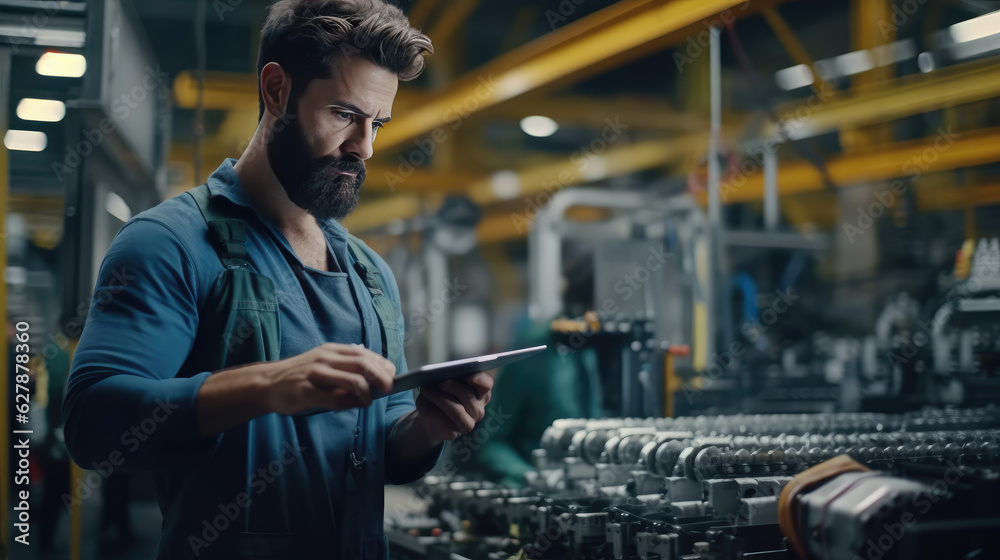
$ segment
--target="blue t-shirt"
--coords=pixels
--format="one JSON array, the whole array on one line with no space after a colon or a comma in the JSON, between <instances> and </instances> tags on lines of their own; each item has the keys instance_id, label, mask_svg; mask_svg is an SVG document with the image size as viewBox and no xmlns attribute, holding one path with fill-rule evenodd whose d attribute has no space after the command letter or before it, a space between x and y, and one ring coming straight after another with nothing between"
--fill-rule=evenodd
<instances>
[{"instance_id":1,"label":"blue t-shirt","mask_svg":"<svg viewBox=\"0 0 1000 560\"><path fill-rule=\"evenodd\" d=\"M156 476L159 505L165 521L157 558L222 558L246 556L251 549L262 558L386 558L388 549L383 531L383 484L414 481L432 468L439 454L433 454L424 465L405 471L387 462L385 444L396 421L415 407L410 392L376 400L371 407L303 416L264 415L207 441L197 438L194 411L196 393L209 374L191 351L198 331L199 314L223 265L207 239L207 225L192 197L184 194L135 216L119 230L102 264L88 318L75 353L64 405L66 442L75 462L88 469L151 470ZM368 291L353 265L345 228L333 220L320 222L337 268L329 273L301 265L284 236L260 215L247 221L247 253L256 269L274 282L279 304L280 358L295 356L326 342L360 343L381 354L382 332ZM242 192L230 158L208 178L211 195L254 211ZM403 338L398 288L389 266L375 258L398 312L396 323L388 322L385 335ZM404 356L395 364L399 373L407 371Z\"/></svg>"}]
</instances>

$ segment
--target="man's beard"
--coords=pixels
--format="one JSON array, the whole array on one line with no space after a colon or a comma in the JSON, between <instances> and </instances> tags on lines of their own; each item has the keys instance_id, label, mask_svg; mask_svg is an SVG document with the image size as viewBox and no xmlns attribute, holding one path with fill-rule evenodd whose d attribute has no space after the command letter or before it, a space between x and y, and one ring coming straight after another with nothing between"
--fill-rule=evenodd
<instances>
[{"instance_id":1,"label":"man's beard","mask_svg":"<svg viewBox=\"0 0 1000 560\"><path fill-rule=\"evenodd\" d=\"M289 106L289 112L293 116L278 121L272 131L272 137L267 146L268 159L273 172L291 201L311 214L318 220L342 220L356 209L360 199L359 195L365 176L365 167L363 161L352 157L325 156L317 159L312 159L298 120ZM354 173L357 175L345 175L340 172Z\"/></svg>"}]
</instances>

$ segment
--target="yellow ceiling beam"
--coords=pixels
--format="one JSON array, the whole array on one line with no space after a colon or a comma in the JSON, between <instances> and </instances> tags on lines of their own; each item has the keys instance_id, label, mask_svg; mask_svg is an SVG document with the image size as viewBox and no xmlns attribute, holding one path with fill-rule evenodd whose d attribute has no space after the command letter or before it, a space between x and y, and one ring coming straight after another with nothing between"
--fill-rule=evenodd
<instances>
[{"instance_id":1,"label":"yellow ceiling beam","mask_svg":"<svg viewBox=\"0 0 1000 560\"><path fill-rule=\"evenodd\" d=\"M446 47L454 37L456 32L468 19L479 4L479 0L454 0L427 31L427 34L436 48L441 47Z\"/></svg>"},{"instance_id":2,"label":"yellow ceiling beam","mask_svg":"<svg viewBox=\"0 0 1000 560\"><path fill-rule=\"evenodd\" d=\"M665 130L696 130L708 125L703 117L687 112L681 112L660 99L629 96L606 99L576 96L546 97L533 97L527 104L507 104L496 106L486 111L489 116L518 120L532 114L543 114L563 123L599 125L610 111L637 128L649 128ZM204 105L207 110L240 111L240 129L248 138L257 126L258 100L255 74L207 72ZM176 107L191 109L197 107L197 81L193 72L184 70L175 78L173 91ZM394 104L396 112L405 111L408 105L419 105L428 95L403 89ZM375 147L382 148L383 133Z\"/></svg>"},{"instance_id":3,"label":"yellow ceiling beam","mask_svg":"<svg viewBox=\"0 0 1000 560\"><path fill-rule=\"evenodd\" d=\"M656 49L665 48L661 40L668 38L677 42L698 31L694 26L700 22L718 16L721 22L748 15L755 9L774 2L760 2L755 5L738 0L625 0L560 28L469 73L440 94L430 98L400 115L380 135L380 149L396 146L442 126L454 126L473 114L551 84L572 78L576 79L595 74Z\"/></svg>"},{"instance_id":4,"label":"yellow ceiling beam","mask_svg":"<svg viewBox=\"0 0 1000 560\"><path fill-rule=\"evenodd\" d=\"M61 216L65 208L65 199L63 195L54 196L17 193L18 194L10 194L7 203L7 211L11 212L22 213L57 214Z\"/></svg>"},{"instance_id":5,"label":"yellow ceiling beam","mask_svg":"<svg viewBox=\"0 0 1000 560\"><path fill-rule=\"evenodd\" d=\"M255 73L240 73L209 71L205 75L204 107L208 110L228 110L253 108L252 125L256 126L259 104L257 88L257 77ZM175 77L172 90L175 106L186 109L197 108L198 84L195 71L182 71ZM411 89L400 89L393 104L397 110L419 102L425 95Z\"/></svg>"},{"instance_id":6,"label":"yellow ceiling beam","mask_svg":"<svg viewBox=\"0 0 1000 560\"><path fill-rule=\"evenodd\" d=\"M826 164L830 179L837 186L844 187L871 181L879 181L905 177L917 177L927 173L958 169L1000 161L1000 127L977 131L951 134L944 130L932 137L895 143L878 149L830 158ZM797 162L779 165L778 183L781 195L818 191L827 188L819 172L811 163ZM721 195L723 203L736 203L756 201L763 198L764 181L762 172L728 181L721 186ZM705 197L703 193L700 197L703 204Z\"/></svg>"},{"instance_id":7,"label":"yellow ceiling beam","mask_svg":"<svg viewBox=\"0 0 1000 560\"><path fill-rule=\"evenodd\" d=\"M440 4L440 0L416 0L408 14L408 18L412 26L419 29L423 29L427 24L436 7Z\"/></svg>"},{"instance_id":8,"label":"yellow ceiling beam","mask_svg":"<svg viewBox=\"0 0 1000 560\"><path fill-rule=\"evenodd\" d=\"M505 197L500 194L504 189L494 186L495 176L481 176L468 184L465 193L476 203L482 206L500 206L511 209L508 217L521 216L521 222L529 221L534 209L543 205L551 195L563 188L580 184L601 181L616 177L687 161L693 162L705 152L708 140L708 132L683 135L664 140L652 140L617 146L613 137L608 135L609 142L600 136L588 147L567 157L518 170L510 170L514 175L505 179L509 183L515 183L518 187ZM377 217L382 211L377 209L365 215L364 227L356 231L384 226L395 219L411 217L418 214L404 215L399 212L385 213L381 219ZM418 213L424 209L407 201L393 210L412 209ZM731 134L735 127L724 128L723 134ZM407 188L405 182L398 190L406 192ZM411 195L398 195L407 200ZM359 212L369 203L362 203Z\"/></svg>"},{"instance_id":9,"label":"yellow ceiling beam","mask_svg":"<svg viewBox=\"0 0 1000 560\"><path fill-rule=\"evenodd\" d=\"M694 157L704 152L708 137L707 132L665 140L646 141L618 147L611 147L599 153L588 153L579 152L566 159L544 164L524 170L515 171L519 188L514 198L523 198L528 203L528 197L553 193L565 187L588 182L594 182L666 165ZM485 177L469 186L468 193L472 200L482 206L505 201L508 197L499 196L492 177Z\"/></svg>"},{"instance_id":10,"label":"yellow ceiling beam","mask_svg":"<svg viewBox=\"0 0 1000 560\"><path fill-rule=\"evenodd\" d=\"M497 117L516 121L531 115L542 115L552 118L561 125L570 124L603 128L609 115L613 115L634 129L649 129L673 131L694 131L708 129L708 119L693 112L679 111L663 99L638 96L622 96L610 98L600 98L576 96L534 97L529 102L502 104L482 112L485 117Z\"/></svg>"},{"instance_id":11,"label":"yellow ceiling beam","mask_svg":"<svg viewBox=\"0 0 1000 560\"><path fill-rule=\"evenodd\" d=\"M403 220L417 215L423 212L424 202L418 195L401 195L363 203L359 205L358 209L344 220L343 224L353 232L362 232L380 227L397 220Z\"/></svg>"},{"instance_id":12,"label":"yellow ceiling beam","mask_svg":"<svg viewBox=\"0 0 1000 560\"><path fill-rule=\"evenodd\" d=\"M487 244L522 239L527 236L529 229L524 227L510 212L498 212L487 214L477 225L477 238L480 244ZM580 207L567 208L566 217L570 221L591 222L606 220L612 213L606 208Z\"/></svg>"},{"instance_id":13,"label":"yellow ceiling beam","mask_svg":"<svg viewBox=\"0 0 1000 560\"><path fill-rule=\"evenodd\" d=\"M938 185L933 188L917 188L917 206L921 212L948 210L962 210L970 207L1000 204L1000 183L988 183L979 185L967 186L956 185L943 187Z\"/></svg>"},{"instance_id":14,"label":"yellow ceiling beam","mask_svg":"<svg viewBox=\"0 0 1000 560\"><path fill-rule=\"evenodd\" d=\"M814 61L786 21L774 7L768 7L761 11L762 15L794 62L808 67L813 75L815 82L822 91L833 91L832 87L821 78L815 67Z\"/></svg>"},{"instance_id":15,"label":"yellow ceiling beam","mask_svg":"<svg viewBox=\"0 0 1000 560\"><path fill-rule=\"evenodd\" d=\"M778 116L787 116L782 121L790 137L807 137L838 130L846 126L856 126L885 122L934 110L961 104L993 98L1000 96L1000 66L994 61L985 61L938 70L929 75L920 74L902 78L879 90L847 95L832 95L825 101L818 97L814 101L791 103L779 109ZM778 136L778 130L772 125L767 135Z\"/></svg>"},{"instance_id":16,"label":"yellow ceiling beam","mask_svg":"<svg viewBox=\"0 0 1000 560\"><path fill-rule=\"evenodd\" d=\"M229 110L239 106L247 106L258 107L257 77L255 73L236 73L211 71L205 73L205 84L203 105L205 109L216 110ZM197 77L195 71L181 71L175 78L173 84L173 96L176 107L192 109L197 107L198 89Z\"/></svg>"}]
</instances>

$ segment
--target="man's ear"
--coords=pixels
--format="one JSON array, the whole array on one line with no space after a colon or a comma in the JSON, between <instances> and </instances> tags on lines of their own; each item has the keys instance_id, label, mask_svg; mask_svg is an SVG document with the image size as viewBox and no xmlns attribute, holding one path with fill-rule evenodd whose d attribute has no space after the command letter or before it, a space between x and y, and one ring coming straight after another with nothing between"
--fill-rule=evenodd
<instances>
[{"instance_id":1,"label":"man's ear","mask_svg":"<svg viewBox=\"0 0 1000 560\"><path fill-rule=\"evenodd\" d=\"M291 78L278 63L271 61L262 68L260 78L261 93L266 112L271 114L277 119L283 117L286 111L291 89Z\"/></svg>"}]
</instances>

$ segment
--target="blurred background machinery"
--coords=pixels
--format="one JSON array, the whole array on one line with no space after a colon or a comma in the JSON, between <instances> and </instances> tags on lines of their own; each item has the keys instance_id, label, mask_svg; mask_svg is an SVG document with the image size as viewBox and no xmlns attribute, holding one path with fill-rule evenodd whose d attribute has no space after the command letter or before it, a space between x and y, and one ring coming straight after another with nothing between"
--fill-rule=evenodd
<instances>
[{"instance_id":1,"label":"blurred background machinery","mask_svg":"<svg viewBox=\"0 0 1000 560\"><path fill-rule=\"evenodd\" d=\"M411 488L388 488L387 524L396 556L596 558L987 558L998 555L987 537L997 524L985 503L996 502L996 408L1000 392L1000 4L994 0L404 0L396 2L437 46L420 78L400 85L391 125L379 134L359 209L344 223L387 259L403 293L407 362L417 365L531 344L550 344L550 352L500 373L488 416L476 431L449 446L435 476ZM149 558L161 522L147 477L107 477L70 463L61 442L59 402L76 340L85 321L98 265L117 230L134 215L203 181L225 157L239 157L257 125L256 51L268 0L47 1L0 0L0 230L5 234L0 260L9 360L17 324L28 324L33 342L32 475L39 546L11 548L10 509L1 509L0 542L13 558ZM11 496L10 472L0 478L0 496ZM10 445L0 446L0 468L10 466ZM0 433L12 431L8 412L0 415ZM9 386L1 385L0 402L14 404Z\"/></svg>"}]
</instances>

